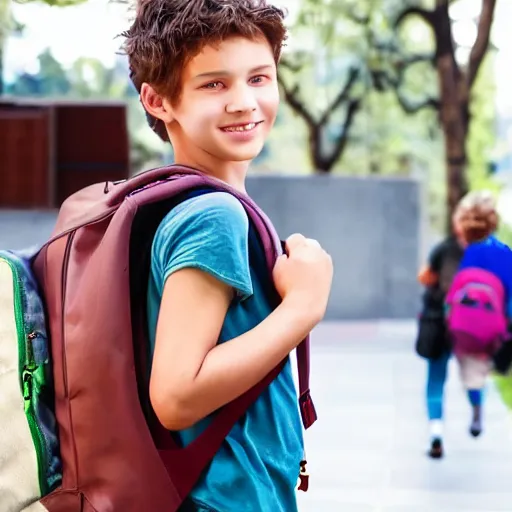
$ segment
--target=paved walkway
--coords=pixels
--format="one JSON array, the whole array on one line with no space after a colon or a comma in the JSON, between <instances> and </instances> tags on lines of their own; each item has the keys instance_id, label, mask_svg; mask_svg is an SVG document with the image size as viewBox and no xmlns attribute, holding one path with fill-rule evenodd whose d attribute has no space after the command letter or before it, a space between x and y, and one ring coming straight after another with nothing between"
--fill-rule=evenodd
<instances>
[{"instance_id":1,"label":"paved walkway","mask_svg":"<svg viewBox=\"0 0 512 512\"><path fill-rule=\"evenodd\" d=\"M312 390L320 420L306 433L310 478L310 492L300 494L300 512L437 512L476 511L495 512L512 510L512 423L492 384L487 397L484 435L478 439L471 438L467 432L470 413L458 380L457 369L453 362L447 392L446 458L440 461L432 461L425 456L428 436L423 397L425 365L412 351L414 322L376 322L363 324L327 323L318 328L312 338Z\"/></svg>"}]
</instances>

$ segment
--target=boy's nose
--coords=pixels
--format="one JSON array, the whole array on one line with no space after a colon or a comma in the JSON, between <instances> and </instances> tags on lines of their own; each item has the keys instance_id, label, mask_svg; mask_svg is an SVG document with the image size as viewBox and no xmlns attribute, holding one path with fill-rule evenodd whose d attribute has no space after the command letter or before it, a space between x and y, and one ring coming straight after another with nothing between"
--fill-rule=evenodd
<instances>
[{"instance_id":1,"label":"boy's nose","mask_svg":"<svg viewBox=\"0 0 512 512\"><path fill-rule=\"evenodd\" d=\"M230 97L226 106L226 113L232 113L251 112L255 110L257 105L253 93L247 87L234 91Z\"/></svg>"}]
</instances>

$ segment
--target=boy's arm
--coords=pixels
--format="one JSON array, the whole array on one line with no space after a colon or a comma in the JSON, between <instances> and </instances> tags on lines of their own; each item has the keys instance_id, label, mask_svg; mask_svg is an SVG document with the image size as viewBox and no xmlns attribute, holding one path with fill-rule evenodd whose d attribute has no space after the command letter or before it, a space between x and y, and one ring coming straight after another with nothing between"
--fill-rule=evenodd
<instances>
[{"instance_id":1,"label":"boy's arm","mask_svg":"<svg viewBox=\"0 0 512 512\"><path fill-rule=\"evenodd\" d=\"M255 328L230 341L217 345L219 334L233 294L233 289L205 272L196 269L188 268L179 271L169 277L165 286L158 325L151 378L150 392L152 405L162 424L170 430L181 430L192 425L220 407L233 400L255 385L290 353L323 316L323 305L317 293L312 293L309 298L296 294L285 298L280 306Z\"/></svg>"},{"instance_id":2,"label":"boy's arm","mask_svg":"<svg viewBox=\"0 0 512 512\"><path fill-rule=\"evenodd\" d=\"M332 262L319 243L294 234L287 241L288 256L279 257L273 272L274 282L284 304L252 330L230 341L217 345L225 317L232 300L247 300L253 293L248 250L249 221L241 204L229 194L217 192L203 195L182 203L171 211L162 222L155 236L152 251L152 275L163 287L159 309L150 383L150 396L153 407L160 420L169 430L180 430L191 425L250 389L284 359L322 317L326 307L332 279Z\"/></svg>"},{"instance_id":3,"label":"boy's arm","mask_svg":"<svg viewBox=\"0 0 512 512\"><path fill-rule=\"evenodd\" d=\"M442 260L444 249L444 242L441 243L434 247L434 248L429 256L427 264L422 267L419 272L417 276L419 283L426 287L434 286L438 281L441 268Z\"/></svg>"}]
</instances>

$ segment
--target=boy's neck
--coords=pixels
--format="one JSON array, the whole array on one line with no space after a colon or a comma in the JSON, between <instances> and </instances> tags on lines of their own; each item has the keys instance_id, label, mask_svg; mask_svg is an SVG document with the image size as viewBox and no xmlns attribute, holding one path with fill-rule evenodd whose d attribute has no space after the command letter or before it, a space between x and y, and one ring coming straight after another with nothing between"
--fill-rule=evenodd
<instances>
[{"instance_id":1,"label":"boy's neck","mask_svg":"<svg viewBox=\"0 0 512 512\"><path fill-rule=\"evenodd\" d=\"M195 158L176 152L174 164L190 167L202 172L207 175L218 179L226 183L242 193L246 193L245 184L245 178L251 161L235 162L229 162L223 161L213 158L208 155L204 158Z\"/></svg>"}]
</instances>

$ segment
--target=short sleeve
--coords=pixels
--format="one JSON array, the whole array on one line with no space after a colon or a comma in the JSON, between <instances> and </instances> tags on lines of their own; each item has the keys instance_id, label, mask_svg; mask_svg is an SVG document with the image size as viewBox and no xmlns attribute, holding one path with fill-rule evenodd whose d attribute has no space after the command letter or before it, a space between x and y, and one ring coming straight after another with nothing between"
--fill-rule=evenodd
<instances>
[{"instance_id":1,"label":"short sleeve","mask_svg":"<svg viewBox=\"0 0 512 512\"><path fill-rule=\"evenodd\" d=\"M433 272L439 274L441 270L443 257L445 250L445 242L441 242L433 248L429 256L428 261L428 265Z\"/></svg>"},{"instance_id":2,"label":"short sleeve","mask_svg":"<svg viewBox=\"0 0 512 512\"><path fill-rule=\"evenodd\" d=\"M165 281L173 273L184 268L198 268L234 288L239 298L244 299L252 295L253 291L249 265L248 242L249 223L247 215L241 203L233 196L224 192L212 192L188 199L173 208L166 216L158 227L152 246L152 273L162 293Z\"/></svg>"}]
</instances>

